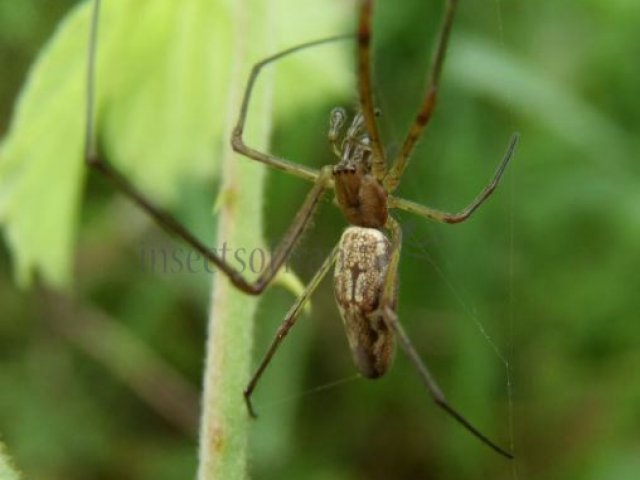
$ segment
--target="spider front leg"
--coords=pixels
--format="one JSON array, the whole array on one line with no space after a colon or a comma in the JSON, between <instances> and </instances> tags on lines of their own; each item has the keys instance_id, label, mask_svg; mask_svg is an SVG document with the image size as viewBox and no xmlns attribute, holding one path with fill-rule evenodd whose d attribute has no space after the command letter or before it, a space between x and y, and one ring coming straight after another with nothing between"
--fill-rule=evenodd
<instances>
[{"instance_id":1,"label":"spider front leg","mask_svg":"<svg viewBox=\"0 0 640 480\"><path fill-rule=\"evenodd\" d=\"M416 144L430 120L435 107L442 70L452 27L458 0L446 0L445 11L439 33L435 52L428 75L427 85L422 103L411 126L408 134L400 150L396 156L388 173L384 180L384 185L388 192L394 191L398 186L412 152Z\"/></svg>"},{"instance_id":2,"label":"spider front leg","mask_svg":"<svg viewBox=\"0 0 640 480\"><path fill-rule=\"evenodd\" d=\"M169 233L181 239L224 273L237 288L249 294L259 294L266 288L289 256L297 241L308 225L324 192L331 187L331 168L327 167L320 171L296 166L286 161L263 154L266 158L253 158L302 177L315 183L287 232L277 247L267 267L255 281L250 282L238 271L204 244L173 216L150 201L118 170L100 156L97 149L94 128L95 69L98 22L101 1L95 0L90 33L87 72L87 90L85 156L86 164L101 174L126 196L135 203ZM240 117L236 131L242 132L252 87L261 66L303 48L337 39L332 38L306 44L290 49L268 58L256 66L250 78L243 102Z\"/></svg>"},{"instance_id":3,"label":"spider front leg","mask_svg":"<svg viewBox=\"0 0 640 480\"><path fill-rule=\"evenodd\" d=\"M340 246L336 246L313 277L303 292L298 298L285 317L278 329L275 336L250 381L244 391L245 402L250 415L255 418L256 414L251 402L251 398L254 390L264 371L268 365L282 342L299 317L310 297L331 268L336 258Z\"/></svg>"},{"instance_id":4,"label":"spider front leg","mask_svg":"<svg viewBox=\"0 0 640 480\"><path fill-rule=\"evenodd\" d=\"M428 75L428 81L424 98L399 152L393 161L390 170L386 173L386 162L378 126L376 120L372 86L371 61L371 30L374 0L361 0L360 14L358 28L358 87L361 105L368 133L371 139L374 156L372 171L378 180L384 180L385 189L390 193L396 189L404 172L410 156L420 136L431 118L437 97L438 87L448 43L458 1L454 0L447 1L435 52Z\"/></svg>"},{"instance_id":5,"label":"spider front leg","mask_svg":"<svg viewBox=\"0 0 640 480\"><path fill-rule=\"evenodd\" d=\"M505 154L489 184L482 190L472 202L459 212L455 213L449 213L430 208L408 200L391 196L389 198L389 207L404 210L437 222L453 224L462 222L468 219L474 211L478 209L482 203L489 198L498 185L507 166L517 146L519 139L519 134L515 132L512 136L508 147Z\"/></svg>"},{"instance_id":6,"label":"spider front leg","mask_svg":"<svg viewBox=\"0 0 640 480\"><path fill-rule=\"evenodd\" d=\"M382 181L386 173L386 161L379 130L376 119L376 110L373 97L371 60L371 36L372 24L373 0L361 0L361 4L357 37L358 42L357 57L358 89L360 100L360 105L365 122L367 132L370 139L373 153L372 162L372 172L377 181Z\"/></svg>"},{"instance_id":7,"label":"spider front leg","mask_svg":"<svg viewBox=\"0 0 640 480\"><path fill-rule=\"evenodd\" d=\"M246 145L243 138L243 134L250 100L257 77L265 66L291 54L307 48L317 46L331 42L340 40L351 39L353 35L343 35L304 43L288 49L266 58L254 65L252 69L244 94L239 117L236 125L232 133L231 143L235 151L250 158L308 181L315 182L319 174L317 170L285 160L263 152L258 151Z\"/></svg>"},{"instance_id":8,"label":"spider front leg","mask_svg":"<svg viewBox=\"0 0 640 480\"><path fill-rule=\"evenodd\" d=\"M378 310L373 314L381 317L389 329L394 332L400 345L416 369L435 403L450 415L467 430L482 442L500 454L508 458L513 458L512 454L495 443L474 426L454 408L448 402L445 396L424 362L420 357L407 334L398 319L395 309L398 266L400 255L402 234L400 225L390 216L385 227L389 230L391 236L392 252L388 267L382 298Z\"/></svg>"},{"instance_id":9,"label":"spider front leg","mask_svg":"<svg viewBox=\"0 0 640 480\"><path fill-rule=\"evenodd\" d=\"M255 281L250 282L236 269L197 238L180 222L168 212L160 208L150 201L130 182L116 169L100 157L91 147L87 152L86 159L87 165L99 172L126 196L141 208L162 227L169 233L181 239L224 273L235 286L246 293L255 295L259 294L268 286L291 253L297 241L307 228L323 195L330 184L332 176L330 167L323 168L288 230L276 248L267 266Z\"/></svg>"}]
</instances>

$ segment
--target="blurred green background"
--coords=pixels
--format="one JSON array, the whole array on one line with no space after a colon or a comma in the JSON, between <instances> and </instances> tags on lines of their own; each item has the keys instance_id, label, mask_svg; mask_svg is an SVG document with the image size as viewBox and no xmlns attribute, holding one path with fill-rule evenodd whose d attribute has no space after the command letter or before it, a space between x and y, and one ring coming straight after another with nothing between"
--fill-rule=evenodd
<instances>
[{"instance_id":1,"label":"blurred green background","mask_svg":"<svg viewBox=\"0 0 640 480\"><path fill-rule=\"evenodd\" d=\"M512 464L493 454L433 405L401 351L390 374L378 381L356 379L328 280L314 297L313 313L300 321L259 385L255 400L262 417L254 424L251 467L255 479L428 479L494 478L635 479L640 473L640 350L638 247L640 243L640 181L639 144L640 4L633 0L501 1L462 0L455 24L436 114L410 165L400 195L445 210L462 208L489 179L514 130L521 132L521 144L497 193L468 223L456 226L438 225L399 212L406 233L401 267L400 318L453 404L491 437L515 448L517 459ZM198 405L210 282L210 275L149 271L140 266L140 249L181 247L101 180L89 174L79 215L71 284L65 289L18 289L12 277L12 257L6 243L0 243L0 438L27 479L187 479L195 476ZM408 0L402 3L380 2L375 21L375 82L385 143L391 152L401 141L418 103L443 1ZM0 136L8 132L12 109L32 60L74 1L0 0ZM337 88L280 114L275 100L272 152L315 167L333 161L326 140L327 114L334 105L354 106L356 96L353 88ZM328 199L292 260L293 269L306 281L339 236L345 222ZM194 174L182 180L170 208L212 243L210 212L219 180ZM309 186L279 173L271 173L267 187L265 239L271 244L280 237ZM293 299L291 294L276 287L263 297L257 323L256 356L262 352ZM325 0L327 10L345 12L326 34L353 29L353 13ZM351 46L330 47L339 68L350 65ZM313 22L292 8L290 23ZM311 81L285 85L292 89L310 89Z\"/></svg>"}]
</instances>

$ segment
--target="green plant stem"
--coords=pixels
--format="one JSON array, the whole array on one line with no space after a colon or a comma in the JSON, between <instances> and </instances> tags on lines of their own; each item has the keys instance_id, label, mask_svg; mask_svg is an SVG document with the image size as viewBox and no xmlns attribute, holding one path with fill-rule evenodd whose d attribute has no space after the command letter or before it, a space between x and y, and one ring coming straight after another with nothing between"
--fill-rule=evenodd
<instances>
[{"instance_id":1,"label":"green plant stem","mask_svg":"<svg viewBox=\"0 0 640 480\"><path fill-rule=\"evenodd\" d=\"M199 455L198 480L230 480L247 478L247 451L250 420L243 399L243 392L250 375L254 317L258 300L235 289L223 275L215 274L208 328L207 353L205 367ZM226 246L229 250L229 260L233 261L233 253L245 248L245 257L253 248L261 247L263 186L266 170L262 165L231 153L229 147L223 159L221 196L218 202L218 248ZM229 134L238 114L238 107L250 66L256 59L252 51L254 46L265 44L262 33L267 31L268 16L255 11L260 1L245 0L235 4L236 14L234 48L234 60L227 119ZM263 89L251 101L251 119L246 134L252 144L259 148L266 148L270 129L270 94ZM247 12L251 12L251 18L262 18L262 24L247 26ZM260 83L264 87L266 78L262 77Z\"/></svg>"}]
</instances>

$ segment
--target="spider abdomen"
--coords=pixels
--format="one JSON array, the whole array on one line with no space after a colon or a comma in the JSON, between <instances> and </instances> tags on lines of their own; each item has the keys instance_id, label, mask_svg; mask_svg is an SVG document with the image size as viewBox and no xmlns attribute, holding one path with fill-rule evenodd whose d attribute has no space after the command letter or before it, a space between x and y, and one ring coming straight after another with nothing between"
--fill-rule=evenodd
<instances>
[{"instance_id":1,"label":"spider abdomen","mask_svg":"<svg viewBox=\"0 0 640 480\"><path fill-rule=\"evenodd\" d=\"M376 378L382 376L391 365L394 351L394 337L381 316L376 313L384 291L392 249L390 242L384 234L377 229L351 226L346 229L341 238L335 269L334 278L335 296L341 315L354 362L359 372L367 378ZM392 307L395 308L395 298Z\"/></svg>"}]
</instances>

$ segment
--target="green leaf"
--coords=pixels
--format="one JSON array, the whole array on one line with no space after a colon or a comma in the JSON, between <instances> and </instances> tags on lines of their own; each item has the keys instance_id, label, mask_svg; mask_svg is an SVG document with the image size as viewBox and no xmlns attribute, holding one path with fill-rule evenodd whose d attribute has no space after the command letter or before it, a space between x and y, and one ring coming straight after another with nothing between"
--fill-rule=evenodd
<instances>
[{"instance_id":1,"label":"green leaf","mask_svg":"<svg viewBox=\"0 0 640 480\"><path fill-rule=\"evenodd\" d=\"M0 480L18 480L21 478L20 476L13 466L13 463L8 456L4 444L0 441Z\"/></svg>"},{"instance_id":2,"label":"green leaf","mask_svg":"<svg viewBox=\"0 0 640 480\"><path fill-rule=\"evenodd\" d=\"M5 234L14 257L16 275L20 285L28 285L34 268L38 267L46 279L54 284L60 285L68 280L75 220L84 172L81 161L83 120L81 112L82 96L82 62L79 50L86 35L85 9L77 7L59 29L50 44L44 49L30 73L17 105L8 136L0 146L0 221L5 227ZM74 112L69 104L77 106Z\"/></svg>"},{"instance_id":3,"label":"green leaf","mask_svg":"<svg viewBox=\"0 0 640 480\"><path fill-rule=\"evenodd\" d=\"M95 105L96 131L100 147L109 161L119 168L152 198L168 204L175 199L185 178L206 175L215 176L222 150L229 147L223 131L228 104L233 20L230 11L233 2L204 0L129 2L125 0L103 1L99 32ZM9 133L0 146L0 220L13 255L15 276L20 285L28 287L37 271L50 285L63 286L69 283L81 194L86 174L82 158L85 129L85 85L90 1L74 9L62 23L33 66L16 105ZM323 98L329 92L344 87L350 77L345 56L335 58L335 51L328 48L286 63L278 79L278 112L283 115ZM320 37L345 32L335 23L345 15L347 4L321 10L316 6L300 6L290 0L269 3L270 8L289 14L279 16L271 33L275 49ZM255 62L274 51L262 51L257 44ZM315 20L312 28L305 19Z\"/></svg>"}]
</instances>

